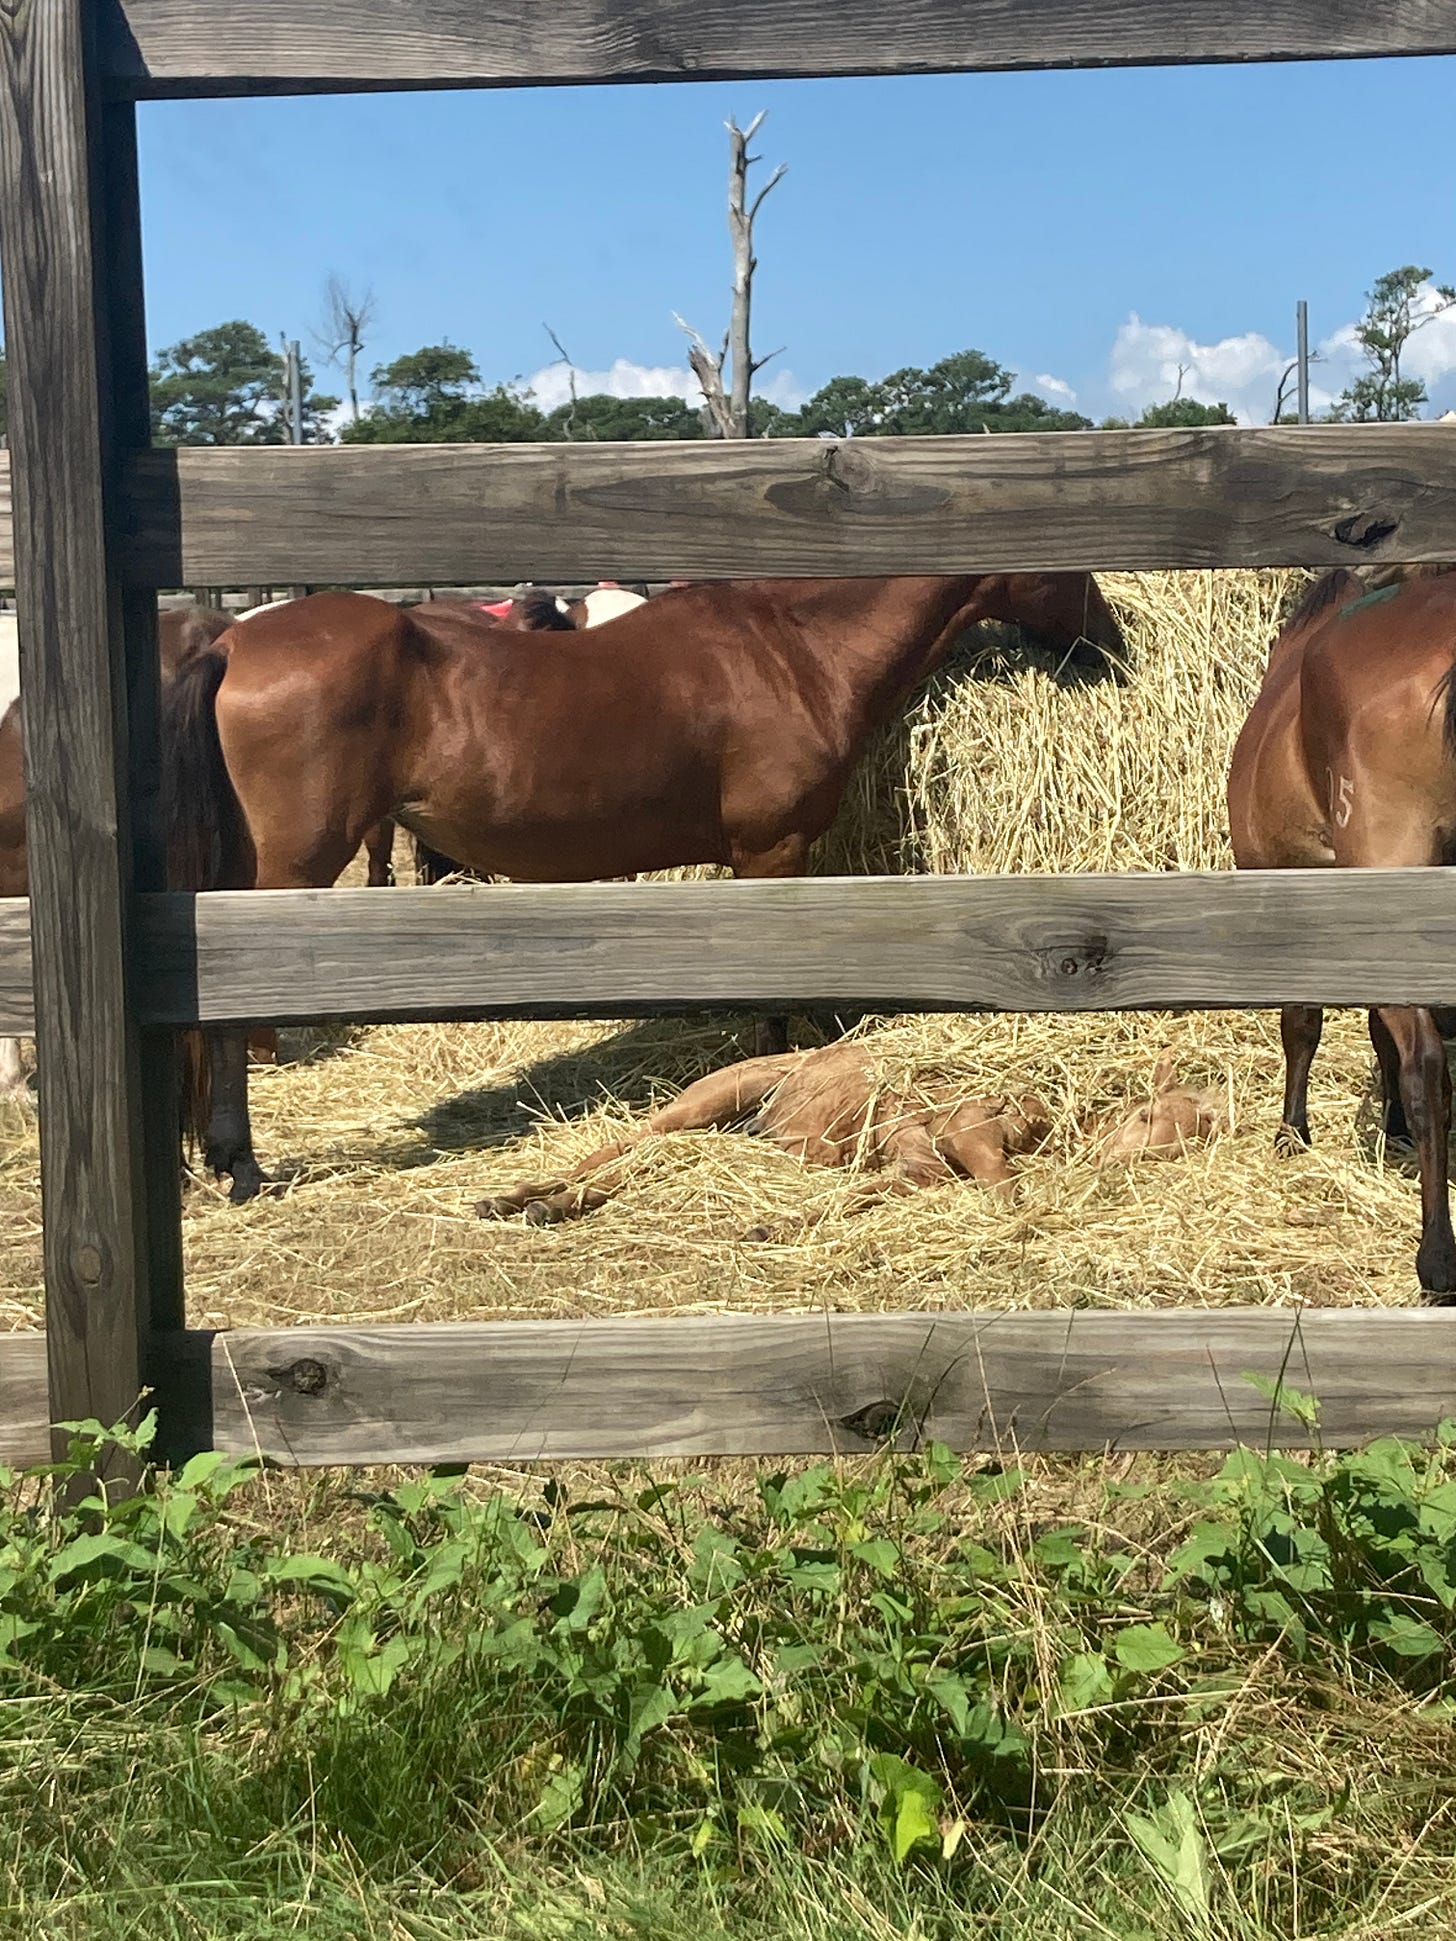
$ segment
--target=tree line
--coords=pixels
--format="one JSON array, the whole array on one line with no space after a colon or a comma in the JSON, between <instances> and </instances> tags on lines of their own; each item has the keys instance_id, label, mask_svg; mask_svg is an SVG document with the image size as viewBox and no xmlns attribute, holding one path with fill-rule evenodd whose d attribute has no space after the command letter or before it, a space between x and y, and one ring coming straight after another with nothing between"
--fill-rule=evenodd
<instances>
[{"instance_id":1,"label":"tree line","mask_svg":"<svg viewBox=\"0 0 1456 1941\"><path fill-rule=\"evenodd\" d=\"M341 367L350 399L343 423L335 423L342 399L318 388L306 359L303 364L302 429L305 442L386 443L684 440L713 436L718 429L711 410L677 397L576 396L547 411L519 384L485 384L473 354L448 342L428 345L372 369L373 402L360 404L357 374L373 309L372 296L354 299L337 279L330 279L328 323L318 336L324 356ZM758 437L918 435L1091 429L1092 419L1015 387L1014 373L981 351L968 348L925 368L906 367L879 378L834 376L795 411L756 396L749 401L748 435ZM285 358L254 323L235 319L197 333L159 352L151 369L152 437L161 445L281 444L290 441ZM1376 280L1354 336L1366 365L1325 416L1344 422L1405 421L1419 416L1428 399L1425 383L1406 374L1402 362L1411 338L1456 303L1456 286L1431 286L1431 270L1409 264ZM1183 397L1180 392L1144 410L1135 425L1192 427L1236 422L1226 404ZM1272 404L1275 422L1290 421L1291 365ZM5 356L0 344L0 440L7 430ZM1103 419L1102 428L1125 428L1128 419Z\"/></svg>"}]
</instances>

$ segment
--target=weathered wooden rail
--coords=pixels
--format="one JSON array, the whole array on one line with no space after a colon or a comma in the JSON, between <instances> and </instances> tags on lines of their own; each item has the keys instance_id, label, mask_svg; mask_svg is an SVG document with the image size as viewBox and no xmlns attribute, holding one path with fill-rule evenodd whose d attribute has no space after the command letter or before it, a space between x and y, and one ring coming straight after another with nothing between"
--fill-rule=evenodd
<instances>
[{"instance_id":1,"label":"weathered wooden rail","mask_svg":"<svg viewBox=\"0 0 1456 1941\"><path fill-rule=\"evenodd\" d=\"M121 577L139 587L295 581L373 585L399 580L589 580L625 571L650 578L728 576L750 563L759 575L1326 565L1449 558L1456 529L1456 428L1429 424L1083 432L934 438L565 445L222 448L143 453L128 462L118 497ZM12 572L4 516L4 455L0 453L0 585Z\"/></svg>"},{"instance_id":2,"label":"weathered wooden rail","mask_svg":"<svg viewBox=\"0 0 1456 1941\"><path fill-rule=\"evenodd\" d=\"M1024 0L927 0L897 12L859 0L394 0L231 0L33 0L0 11L0 211L13 454L0 465L0 584L15 579L21 615L33 903L0 908L0 1031L36 1029L40 1058L47 1335L0 1341L0 1455L40 1454L48 1420L124 1414L154 1379L175 1435L296 1461L867 1448L889 1433L1062 1446L1206 1444L1271 1432L1267 1401L1242 1378L1280 1373L1324 1396L1327 1440L1428 1428L1451 1411L1456 1321L1444 1314L920 1315L340 1331L200 1337L185 1331L169 1027L192 1021L598 1012L815 1002L1038 1009L1450 999L1456 899L1445 873L655 886L190 898L163 895L157 828L156 588L160 585L597 578L624 570L651 576L1352 563L1445 558L1456 530L1456 439L1447 427L1348 427L720 445L150 452L134 104L177 95L1456 53L1456 0L1403 0L1379 10L1320 0Z\"/></svg>"}]
</instances>

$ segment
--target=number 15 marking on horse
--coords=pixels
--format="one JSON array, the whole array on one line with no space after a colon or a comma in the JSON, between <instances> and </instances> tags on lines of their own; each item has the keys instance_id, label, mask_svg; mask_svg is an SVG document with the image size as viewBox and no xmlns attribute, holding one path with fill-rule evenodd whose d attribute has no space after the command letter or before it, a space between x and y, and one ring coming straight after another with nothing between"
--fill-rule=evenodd
<instances>
[{"instance_id":1,"label":"number 15 marking on horse","mask_svg":"<svg viewBox=\"0 0 1456 1941\"><path fill-rule=\"evenodd\" d=\"M1329 781L1330 814L1335 826L1343 830L1349 823L1353 810L1353 780L1343 775L1337 777L1333 770L1327 770Z\"/></svg>"}]
</instances>

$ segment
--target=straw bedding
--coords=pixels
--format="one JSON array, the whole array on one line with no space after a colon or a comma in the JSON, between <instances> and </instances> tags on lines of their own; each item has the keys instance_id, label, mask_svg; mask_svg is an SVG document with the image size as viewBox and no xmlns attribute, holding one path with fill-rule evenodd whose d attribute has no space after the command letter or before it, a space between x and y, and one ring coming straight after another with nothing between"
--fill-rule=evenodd
<instances>
[{"instance_id":1,"label":"straw bedding","mask_svg":"<svg viewBox=\"0 0 1456 1941\"><path fill-rule=\"evenodd\" d=\"M563 1169L670 1091L726 1059L738 1020L416 1026L285 1034L286 1063L253 1074L259 1154L289 1183L282 1195L237 1211L199 1182L185 1211L190 1317L199 1325L557 1316L724 1309L1411 1303L1417 1196L1408 1166L1384 1158L1373 1135L1368 1042L1358 1013L1331 1016L1312 1085L1313 1152L1286 1160L1270 1150L1282 1070L1275 1015L864 1019L886 1084L1040 1092L1058 1128L1048 1149L1022 1164L1023 1189L1010 1205L967 1185L909 1196L851 1215L852 1176L806 1171L785 1154L736 1132L651 1139L632 1153L626 1190L597 1215L553 1229L479 1224L470 1210L481 1193ZM1226 573L1104 577L1133 649L1126 683L1078 684L1000 629L980 629L870 753L818 862L825 872L1155 870L1229 867L1221 790L1228 755L1294 575ZM1186 1082L1218 1088L1231 1132L1182 1159L1101 1169L1079 1127L1147 1091L1159 1049L1169 1045ZM34 1325L39 1313L39 1203L33 1122L0 1105L0 1327Z\"/></svg>"}]
</instances>

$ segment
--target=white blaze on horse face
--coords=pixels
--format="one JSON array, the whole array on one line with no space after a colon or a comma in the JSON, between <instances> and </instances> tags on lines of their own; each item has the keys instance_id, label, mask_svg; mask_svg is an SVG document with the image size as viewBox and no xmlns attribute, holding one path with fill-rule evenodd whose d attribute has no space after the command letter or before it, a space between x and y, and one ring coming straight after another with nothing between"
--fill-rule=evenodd
<instances>
[{"instance_id":1,"label":"white blaze on horse face","mask_svg":"<svg viewBox=\"0 0 1456 1941\"><path fill-rule=\"evenodd\" d=\"M1354 787L1352 778L1343 775L1337 776L1332 769L1327 769L1329 784L1329 811L1334 827L1344 829L1350 821L1353 810Z\"/></svg>"}]
</instances>

